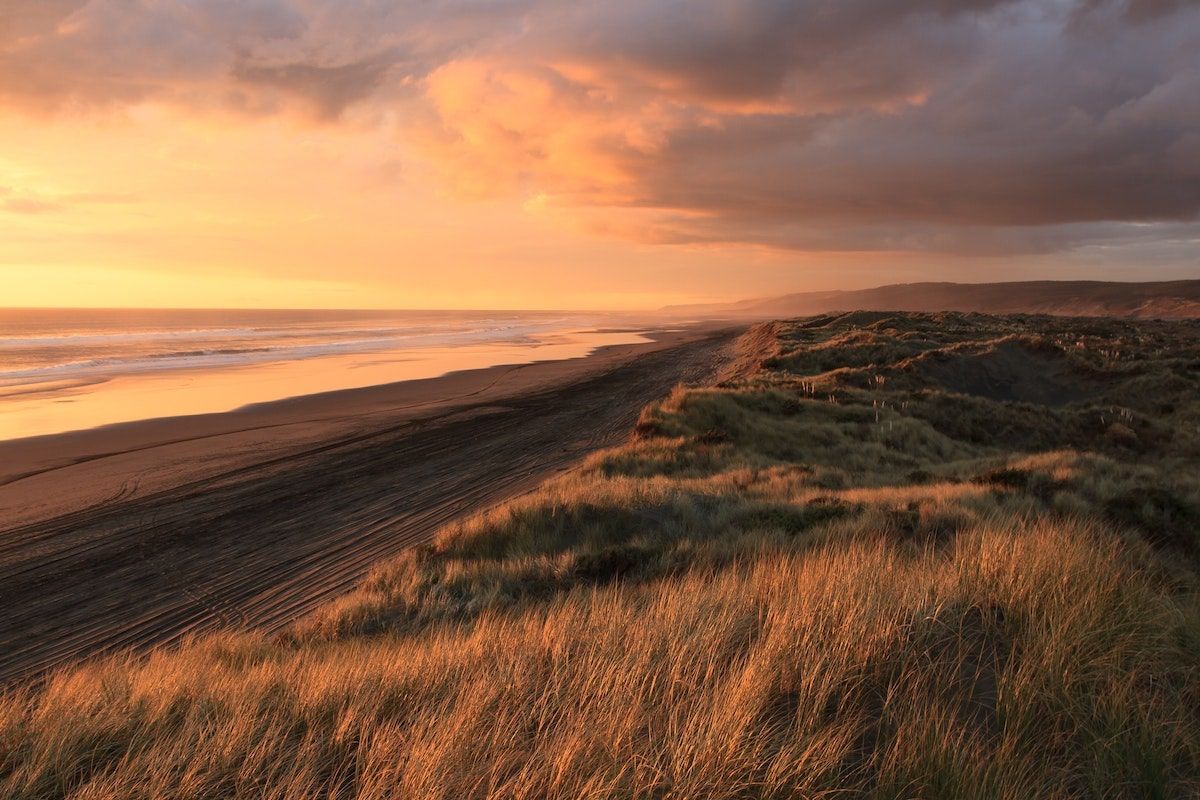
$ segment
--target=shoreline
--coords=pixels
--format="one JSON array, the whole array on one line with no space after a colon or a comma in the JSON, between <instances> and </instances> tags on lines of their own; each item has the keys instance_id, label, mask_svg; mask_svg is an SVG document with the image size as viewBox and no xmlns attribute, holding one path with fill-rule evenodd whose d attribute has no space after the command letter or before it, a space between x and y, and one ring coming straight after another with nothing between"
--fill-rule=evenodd
<instances>
[{"instance_id":1,"label":"shoreline","mask_svg":"<svg viewBox=\"0 0 1200 800\"><path fill-rule=\"evenodd\" d=\"M0 443L0 567L10 577L0 589L0 602L12 610L0 624L0 682L120 647L160 644L220 623L275 629L359 580L372 564L426 538L445 522L513 496L578 462L587 453L625 438L642 407L681 381L705 380L719 366L740 329L700 325L692 330L654 333L650 342L604 347L585 357L469 370L432 378L297 397L215 414L150 420Z\"/></svg>"},{"instance_id":2,"label":"shoreline","mask_svg":"<svg viewBox=\"0 0 1200 800\"><path fill-rule=\"evenodd\" d=\"M31 506L40 505L43 487L35 485L41 476L150 450L159 450L158 455L171 462L174 450L189 461L195 454L188 444L225 437L235 439L274 429L296 429L297 438L266 436L255 441L279 456L306 443L357 430L374 418L381 422L400 422L415 416L486 397L503 398L509 393L522 394L582 376L642 353L653 352L729 326L700 325L684 330L643 330L646 342L601 346L587 355L449 371L436 376L306 394L247 405L225 411L148 418L70 431L0 441L0 532L42 518L29 513ZM64 505L55 514L90 504L90 496L111 497L117 490L108 491L111 477L102 473L83 475L85 486L73 485L77 498L58 498ZM218 463L205 468L195 462L181 464L195 479L221 467ZM130 496L144 495L149 487L140 482ZM19 484L20 497L11 491ZM172 472L171 482L182 478Z\"/></svg>"},{"instance_id":3,"label":"shoreline","mask_svg":"<svg viewBox=\"0 0 1200 800\"><path fill-rule=\"evenodd\" d=\"M233 412L242 407L310 395L440 377L451 372L583 357L605 346L647 342L641 331L603 332L568 326L531 334L511 334L488 340L469 340L456 344L383 343L371 340L327 344L328 352L313 352L321 348L271 347L247 350L248 356L227 356L217 352L172 360L165 354L125 354L26 371L0 371L0 440L4 441L73 432L151 419ZM73 373L52 377L61 368ZM200 364L195 358L215 360Z\"/></svg>"}]
</instances>

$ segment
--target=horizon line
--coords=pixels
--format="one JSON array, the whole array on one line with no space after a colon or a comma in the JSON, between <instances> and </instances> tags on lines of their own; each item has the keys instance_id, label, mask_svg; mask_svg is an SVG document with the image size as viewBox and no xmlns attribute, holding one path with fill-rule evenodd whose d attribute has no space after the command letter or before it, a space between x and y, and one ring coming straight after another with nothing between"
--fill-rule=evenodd
<instances>
[{"instance_id":1,"label":"horizon line","mask_svg":"<svg viewBox=\"0 0 1200 800\"><path fill-rule=\"evenodd\" d=\"M542 313L645 313L681 307L734 304L774 299L799 294L853 293L902 286L939 285L976 286L1038 283L1079 284L1162 284L1196 282L1200 280L1199 276L1192 278L1180 278L1163 280L1077 279L1036 278L1005 281L917 281L883 284L860 288L816 289L787 291L768 297L743 297L721 301L716 300L669 303L655 307L595 308L581 308L457 307L328 307L304 306L282 307L241 305L223 306L38 306L31 305L0 306L0 311L267 311L294 312L298 311L409 312Z\"/></svg>"}]
</instances>

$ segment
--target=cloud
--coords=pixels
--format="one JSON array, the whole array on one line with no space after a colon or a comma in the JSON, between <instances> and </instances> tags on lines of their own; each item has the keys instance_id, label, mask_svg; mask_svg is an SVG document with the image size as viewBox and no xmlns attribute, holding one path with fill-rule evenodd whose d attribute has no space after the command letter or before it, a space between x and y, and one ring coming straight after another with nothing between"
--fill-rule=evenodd
<instances>
[{"instance_id":1,"label":"cloud","mask_svg":"<svg viewBox=\"0 0 1200 800\"><path fill-rule=\"evenodd\" d=\"M1200 215L1200 6L1181 0L590 0L451 0L351 2L340 0L11 0L0 22L0 101L15 109L105 108L146 101L264 113L298 110L333 125L352 107L396 111L405 134L441 166L445 178L463 193L529 196L598 230L653 243L746 243L783 249L1022 253L1078 248L1093 242L1143 241L1148 228L1166 233ZM1113 232L1122 226L1136 226L1136 237Z\"/></svg>"},{"instance_id":2,"label":"cloud","mask_svg":"<svg viewBox=\"0 0 1200 800\"><path fill-rule=\"evenodd\" d=\"M607 3L555 16L540 50L511 46L465 68L457 63L434 74L428 83L449 147L469 177L503 164L510 185L529 187L562 204L617 206L647 211L636 225L609 227L649 241L762 243L805 249L891 249L1023 252L1085 243L1091 224L1192 220L1200 209L1200 13L1182 4L1091 4L1086 8L1051 2L914 3L743 3L644 3L628 14ZM1037 232L1062 225L1065 232Z\"/></svg>"},{"instance_id":3,"label":"cloud","mask_svg":"<svg viewBox=\"0 0 1200 800\"><path fill-rule=\"evenodd\" d=\"M15 42L27 37L42 35L53 31L60 22L84 6L88 0L11 0L0 7L0 41Z\"/></svg>"},{"instance_id":4,"label":"cloud","mask_svg":"<svg viewBox=\"0 0 1200 800\"><path fill-rule=\"evenodd\" d=\"M480 160L509 165L509 179L567 204L633 206L648 212L637 224L614 227L650 241L755 241L811 249L1011 249L1014 253L1077 242L1088 224L1193 220L1200 209L1200 15L1194 6L1092 5L1086 25L1076 24L1081 9L1060 2L978 2L978 4L699 4L642 6L629 16L591 5L582 20L560 18L545 50L506 49L471 70L476 84L430 92L471 176ZM1038 227L1073 227L1074 235L1033 234ZM552 76L534 80L535 90L515 92L538 69ZM469 113L442 97L472 96Z\"/></svg>"},{"instance_id":5,"label":"cloud","mask_svg":"<svg viewBox=\"0 0 1200 800\"><path fill-rule=\"evenodd\" d=\"M236 81L252 87L264 87L277 90L286 95L298 97L310 103L318 118L328 121L337 119L348 106L368 96L381 85L393 63L388 53L347 63L327 66L301 62L270 66L241 63L234 66L232 74Z\"/></svg>"},{"instance_id":6,"label":"cloud","mask_svg":"<svg viewBox=\"0 0 1200 800\"><path fill-rule=\"evenodd\" d=\"M6 199L0 203L0 209L10 213L21 214L40 214L59 210L63 207L56 202L24 197Z\"/></svg>"},{"instance_id":7,"label":"cloud","mask_svg":"<svg viewBox=\"0 0 1200 800\"><path fill-rule=\"evenodd\" d=\"M263 113L289 110L288 100L297 101L328 122L349 104L369 98L389 80L398 88L453 58L456 52L520 24L523 1L431 0L427 2L315 0L6 0L0 15L0 104L29 111L53 112L65 109L104 109L142 102L163 102L201 111L229 107Z\"/></svg>"},{"instance_id":8,"label":"cloud","mask_svg":"<svg viewBox=\"0 0 1200 800\"><path fill-rule=\"evenodd\" d=\"M49 193L29 191L18 192L10 187L0 186L0 211L24 215L37 215L60 212L83 206L121 204L133 202L137 199L131 194L113 193Z\"/></svg>"}]
</instances>

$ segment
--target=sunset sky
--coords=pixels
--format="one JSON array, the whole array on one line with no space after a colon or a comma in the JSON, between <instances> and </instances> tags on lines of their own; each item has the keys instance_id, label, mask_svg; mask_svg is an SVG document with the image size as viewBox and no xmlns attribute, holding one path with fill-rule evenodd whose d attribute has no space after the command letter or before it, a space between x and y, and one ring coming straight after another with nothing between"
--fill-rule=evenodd
<instances>
[{"instance_id":1,"label":"sunset sky","mask_svg":"<svg viewBox=\"0 0 1200 800\"><path fill-rule=\"evenodd\" d=\"M1036 277L1138 280L1200 277L1200 4L1181 0L298 0L0 0L0 306L639 307L925 280L993 281Z\"/></svg>"}]
</instances>

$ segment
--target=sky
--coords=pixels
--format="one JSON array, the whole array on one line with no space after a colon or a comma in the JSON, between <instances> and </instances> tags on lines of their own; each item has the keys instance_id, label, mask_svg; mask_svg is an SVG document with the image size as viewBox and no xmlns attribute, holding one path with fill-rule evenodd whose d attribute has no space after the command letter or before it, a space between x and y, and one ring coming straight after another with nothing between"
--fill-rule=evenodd
<instances>
[{"instance_id":1,"label":"sky","mask_svg":"<svg viewBox=\"0 0 1200 800\"><path fill-rule=\"evenodd\" d=\"M0 306L642 308L924 280L997 281L1036 278L1150 280L1200 277L1200 3L1188 0L224 0L0 0Z\"/></svg>"}]
</instances>

